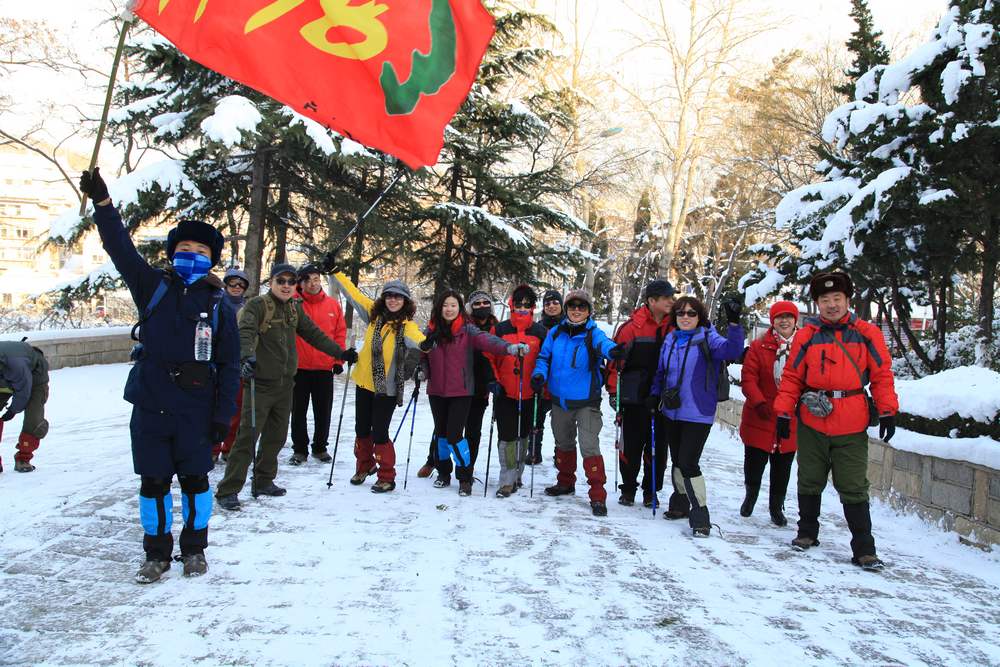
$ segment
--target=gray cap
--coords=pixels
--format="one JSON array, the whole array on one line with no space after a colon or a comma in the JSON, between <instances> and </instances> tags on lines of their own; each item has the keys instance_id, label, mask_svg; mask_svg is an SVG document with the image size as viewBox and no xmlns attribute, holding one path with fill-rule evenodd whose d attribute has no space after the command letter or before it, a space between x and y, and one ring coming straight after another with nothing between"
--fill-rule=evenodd
<instances>
[{"instance_id":1,"label":"gray cap","mask_svg":"<svg viewBox=\"0 0 1000 667\"><path fill-rule=\"evenodd\" d=\"M384 296L387 294L396 294L412 300L411 294L409 288L403 281L397 279L388 281L382 288L381 295Z\"/></svg>"},{"instance_id":2,"label":"gray cap","mask_svg":"<svg viewBox=\"0 0 1000 667\"><path fill-rule=\"evenodd\" d=\"M295 267L288 263L277 263L272 266L270 274L270 280L282 274L290 274L297 279L297 271Z\"/></svg>"}]
</instances>

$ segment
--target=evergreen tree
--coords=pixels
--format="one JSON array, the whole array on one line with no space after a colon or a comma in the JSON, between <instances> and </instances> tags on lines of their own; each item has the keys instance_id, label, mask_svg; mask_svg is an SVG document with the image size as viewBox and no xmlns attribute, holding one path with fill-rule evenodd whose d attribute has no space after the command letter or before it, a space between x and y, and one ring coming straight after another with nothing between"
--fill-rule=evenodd
<instances>
[{"instance_id":1,"label":"evergreen tree","mask_svg":"<svg viewBox=\"0 0 1000 667\"><path fill-rule=\"evenodd\" d=\"M853 100L855 96L855 84L866 73L877 66L883 66L888 64L890 55L882 40L882 32L875 29L874 21L866 0L851 0L852 8L850 15L856 23L857 27L846 44L848 49L854 55L851 67L845 71L847 82L836 87L836 91L849 99ZM865 99L870 102L874 99Z\"/></svg>"},{"instance_id":2,"label":"evergreen tree","mask_svg":"<svg viewBox=\"0 0 1000 667\"><path fill-rule=\"evenodd\" d=\"M657 265L655 241L651 237L652 208L651 193L645 188L640 195L637 205L632 237L632 251L624 263L625 267L622 283L622 297L619 307L619 313L624 316L629 316L640 303L642 290L655 274Z\"/></svg>"}]
</instances>

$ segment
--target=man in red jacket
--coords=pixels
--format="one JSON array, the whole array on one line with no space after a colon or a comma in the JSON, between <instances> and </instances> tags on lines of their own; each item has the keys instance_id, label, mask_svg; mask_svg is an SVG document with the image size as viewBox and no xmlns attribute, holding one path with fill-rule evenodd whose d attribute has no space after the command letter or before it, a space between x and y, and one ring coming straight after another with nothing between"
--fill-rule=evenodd
<instances>
[{"instance_id":1,"label":"man in red jacket","mask_svg":"<svg viewBox=\"0 0 1000 667\"><path fill-rule=\"evenodd\" d=\"M858 319L849 309L853 286L850 276L842 272L818 273L810 282L810 294L818 306L820 318L808 318L793 340L788 361L784 368L774 405L777 417L776 434L779 439L790 437L792 413L798 414L798 495L800 516L797 536L791 544L802 551L819 544L818 538L821 495L831 471L852 536L853 563L869 570L881 569L884 565L877 555L871 529L867 476L868 446L867 427L876 425L880 427L879 437L888 442L895 431L895 415L898 409L890 358L881 330L875 325ZM869 399L865 386L870 382L872 395Z\"/></svg>"},{"instance_id":2,"label":"man in red jacket","mask_svg":"<svg viewBox=\"0 0 1000 667\"><path fill-rule=\"evenodd\" d=\"M333 377L343 372L342 362L327 355L297 336L298 368L294 379L291 425L293 453L288 462L292 465L300 465L306 461L310 442L306 422L306 414L311 399L313 407L314 435L312 442L312 455L321 462L329 463L331 458L327 450L333 399ZM302 302L304 312L324 333L342 348L346 347L346 328L342 308L337 300L327 295L323 289L322 274L319 266L309 262L298 270L298 295Z\"/></svg>"}]
</instances>

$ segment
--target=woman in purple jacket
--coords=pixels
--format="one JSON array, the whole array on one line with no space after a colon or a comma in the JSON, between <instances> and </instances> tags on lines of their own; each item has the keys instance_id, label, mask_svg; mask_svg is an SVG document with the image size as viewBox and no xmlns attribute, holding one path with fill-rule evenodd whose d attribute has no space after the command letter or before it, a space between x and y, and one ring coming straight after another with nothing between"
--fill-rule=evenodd
<instances>
[{"instance_id":1,"label":"woman in purple jacket","mask_svg":"<svg viewBox=\"0 0 1000 667\"><path fill-rule=\"evenodd\" d=\"M434 305L426 332L426 339L420 346L425 353L418 375L427 378L427 392L433 417L438 446L436 488L449 486L452 467L452 456L455 461L455 473L459 483L459 496L471 495L473 469L478 453L478 442L474 447L462 436L475 390L474 355L476 351L500 355L523 355L527 350L527 345L511 344L466 322L463 315L464 305L462 296L453 290L447 290L439 296Z\"/></svg>"},{"instance_id":2,"label":"woman in purple jacket","mask_svg":"<svg viewBox=\"0 0 1000 667\"><path fill-rule=\"evenodd\" d=\"M695 297L686 296L677 300L670 311L672 330L664 339L647 406L653 411L659 409L666 418L666 436L669 448L675 487L685 491L676 498L672 497L664 518L677 519L688 516L694 537L708 537L710 533L710 518L706 500L706 485L699 466L700 457L714 419L718 400L718 384L723 360L738 360L743 351L745 333L739 323L742 306L737 300L727 300L722 305L728 324L727 336L723 337L712 328L705 306Z\"/></svg>"}]
</instances>

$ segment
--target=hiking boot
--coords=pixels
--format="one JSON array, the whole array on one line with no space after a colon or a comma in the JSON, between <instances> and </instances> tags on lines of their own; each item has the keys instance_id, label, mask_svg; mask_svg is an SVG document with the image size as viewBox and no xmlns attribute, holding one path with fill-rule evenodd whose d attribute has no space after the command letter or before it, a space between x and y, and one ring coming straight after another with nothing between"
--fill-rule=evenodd
<instances>
[{"instance_id":1,"label":"hiking boot","mask_svg":"<svg viewBox=\"0 0 1000 667\"><path fill-rule=\"evenodd\" d=\"M595 516L602 517L607 516L607 507L605 503L600 501L594 501L590 503L593 515Z\"/></svg>"},{"instance_id":2,"label":"hiking boot","mask_svg":"<svg viewBox=\"0 0 1000 667\"><path fill-rule=\"evenodd\" d=\"M514 491L513 486L509 485L505 485L507 486L502 486L497 490L495 494L497 498L506 498L510 496Z\"/></svg>"},{"instance_id":3,"label":"hiking boot","mask_svg":"<svg viewBox=\"0 0 1000 667\"><path fill-rule=\"evenodd\" d=\"M700 538L706 538L710 536L710 526L701 526L692 528L692 536Z\"/></svg>"},{"instance_id":4,"label":"hiking boot","mask_svg":"<svg viewBox=\"0 0 1000 667\"><path fill-rule=\"evenodd\" d=\"M618 504L625 506L634 506L635 494L636 493L632 492L622 491L622 492L618 500Z\"/></svg>"},{"instance_id":5,"label":"hiking boot","mask_svg":"<svg viewBox=\"0 0 1000 667\"><path fill-rule=\"evenodd\" d=\"M779 506L772 506L770 509L771 522L777 526L782 527L787 526L788 522L783 512L783 507Z\"/></svg>"},{"instance_id":6,"label":"hiking boot","mask_svg":"<svg viewBox=\"0 0 1000 667\"><path fill-rule=\"evenodd\" d=\"M155 582L159 580L164 572L170 569L171 565L170 561L163 561L147 559L138 570L135 576L135 582L142 584L146 584Z\"/></svg>"},{"instance_id":7,"label":"hiking boot","mask_svg":"<svg viewBox=\"0 0 1000 667\"><path fill-rule=\"evenodd\" d=\"M792 540L791 544L796 550L805 551L812 547L818 546L821 543L816 539L806 535L800 535Z\"/></svg>"},{"instance_id":8,"label":"hiking boot","mask_svg":"<svg viewBox=\"0 0 1000 667\"><path fill-rule=\"evenodd\" d=\"M313 458L317 459L320 463L328 463L332 462L332 458L329 453L325 450L320 450L312 453Z\"/></svg>"},{"instance_id":9,"label":"hiking boot","mask_svg":"<svg viewBox=\"0 0 1000 667\"><path fill-rule=\"evenodd\" d=\"M879 571L885 568L884 562L874 555L863 555L861 556L852 558L852 563L867 571Z\"/></svg>"},{"instance_id":10,"label":"hiking boot","mask_svg":"<svg viewBox=\"0 0 1000 667\"><path fill-rule=\"evenodd\" d=\"M546 488L544 490L545 495L552 496L571 495L575 494L575 487L563 486L557 484Z\"/></svg>"},{"instance_id":11,"label":"hiking boot","mask_svg":"<svg viewBox=\"0 0 1000 667\"><path fill-rule=\"evenodd\" d=\"M385 493L393 491L395 488L395 483L391 481L377 481L371 488L371 493Z\"/></svg>"},{"instance_id":12,"label":"hiking boot","mask_svg":"<svg viewBox=\"0 0 1000 667\"><path fill-rule=\"evenodd\" d=\"M470 496L472 491L472 482L459 482L459 496Z\"/></svg>"},{"instance_id":13,"label":"hiking boot","mask_svg":"<svg viewBox=\"0 0 1000 667\"><path fill-rule=\"evenodd\" d=\"M359 485L364 484L368 476L375 475L377 472L377 466L372 466L372 468L366 472L359 472L352 476L349 482L353 485Z\"/></svg>"},{"instance_id":14,"label":"hiking boot","mask_svg":"<svg viewBox=\"0 0 1000 667\"><path fill-rule=\"evenodd\" d=\"M677 520L685 518L688 516L688 512L683 510L675 509L671 509L663 512L663 518L667 520Z\"/></svg>"},{"instance_id":15,"label":"hiking boot","mask_svg":"<svg viewBox=\"0 0 1000 667\"><path fill-rule=\"evenodd\" d=\"M239 502L238 495L234 493L222 496L216 496L216 504L221 508L228 511L237 511L241 510L241 503Z\"/></svg>"},{"instance_id":16,"label":"hiking boot","mask_svg":"<svg viewBox=\"0 0 1000 667\"><path fill-rule=\"evenodd\" d=\"M203 553L197 553L180 557L183 562L183 575L187 577L197 577L203 575L208 571L207 562Z\"/></svg>"},{"instance_id":17,"label":"hiking boot","mask_svg":"<svg viewBox=\"0 0 1000 667\"><path fill-rule=\"evenodd\" d=\"M439 476L433 483L434 488L442 488L449 487L451 483L450 475L449 477Z\"/></svg>"},{"instance_id":18,"label":"hiking boot","mask_svg":"<svg viewBox=\"0 0 1000 667\"><path fill-rule=\"evenodd\" d=\"M306 455L297 452L292 455L288 461L289 465L295 466L299 466L306 462Z\"/></svg>"},{"instance_id":19,"label":"hiking boot","mask_svg":"<svg viewBox=\"0 0 1000 667\"><path fill-rule=\"evenodd\" d=\"M428 478L432 473L434 469L432 465L426 464L420 468L417 473L417 478Z\"/></svg>"},{"instance_id":20,"label":"hiking boot","mask_svg":"<svg viewBox=\"0 0 1000 667\"><path fill-rule=\"evenodd\" d=\"M651 495L644 493L643 496L643 507L648 508L652 508L654 499ZM659 506L660 504L658 498L656 500L656 505Z\"/></svg>"},{"instance_id":21,"label":"hiking boot","mask_svg":"<svg viewBox=\"0 0 1000 667\"><path fill-rule=\"evenodd\" d=\"M274 484L272 480L264 484L252 484L252 495L257 496L263 495L266 496L278 497L286 495L286 489L285 489Z\"/></svg>"},{"instance_id":22,"label":"hiking boot","mask_svg":"<svg viewBox=\"0 0 1000 667\"><path fill-rule=\"evenodd\" d=\"M520 489L523 488L524 484L522 480L518 479L514 484L514 490L515 492Z\"/></svg>"},{"instance_id":23,"label":"hiking boot","mask_svg":"<svg viewBox=\"0 0 1000 667\"><path fill-rule=\"evenodd\" d=\"M14 471L23 473L35 471L35 466L25 461L16 460Z\"/></svg>"}]
</instances>

